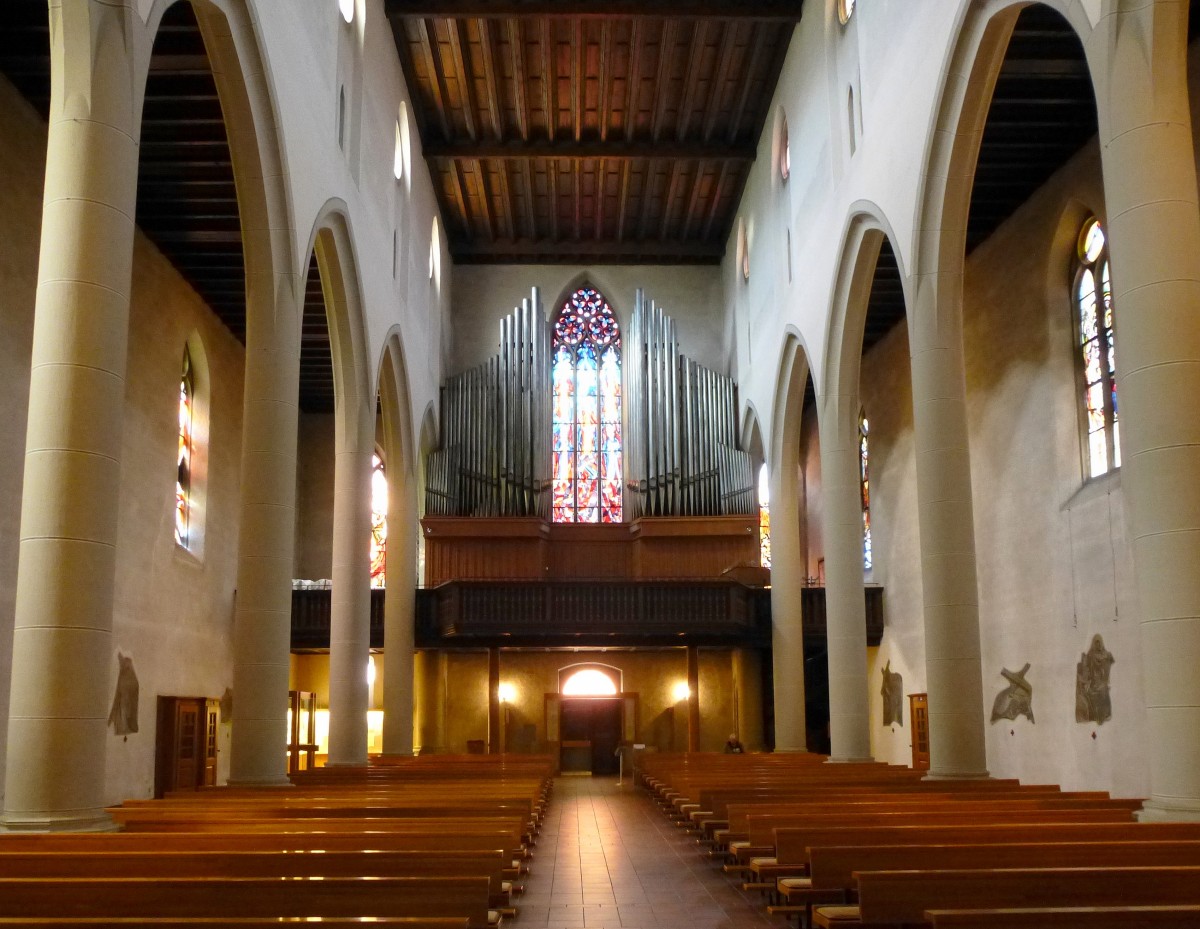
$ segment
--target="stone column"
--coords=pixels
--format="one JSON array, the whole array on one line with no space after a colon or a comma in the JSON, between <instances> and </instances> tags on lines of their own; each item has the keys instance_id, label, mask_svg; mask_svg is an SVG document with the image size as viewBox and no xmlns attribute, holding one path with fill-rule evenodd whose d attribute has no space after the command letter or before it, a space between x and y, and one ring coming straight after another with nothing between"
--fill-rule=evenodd
<instances>
[{"instance_id":1,"label":"stone column","mask_svg":"<svg viewBox=\"0 0 1200 929\"><path fill-rule=\"evenodd\" d=\"M929 778L987 777L985 747L976 568L966 407L962 328L961 278L942 273L918 280L916 300L917 317L910 329L915 437L931 758Z\"/></svg>"},{"instance_id":2,"label":"stone column","mask_svg":"<svg viewBox=\"0 0 1200 929\"><path fill-rule=\"evenodd\" d=\"M412 480L404 473L389 474L389 495L385 610L384 653L383 657L385 674L383 737L383 752L390 755L412 755L414 742L414 688L415 660L414 637L416 577L416 549L419 527L416 517L415 495L407 482ZM398 455L392 453L388 461L399 461Z\"/></svg>"},{"instance_id":3,"label":"stone column","mask_svg":"<svg viewBox=\"0 0 1200 929\"><path fill-rule=\"evenodd\" d=\"M330 656L330 718L329 765L366 765L368 745L367 714L369 707L368 667L370 647L370 574L369 551L371 495L370 478L374 445L371 412L374 404L357 397L343 399L351 409L339 413L335 476Z\"/></svg>"},{"instance_id":4,"label":"stone column","mask_svg":"<svg viewBox=\"0 0 1200 929\"><path fill-rule=\"evenodd\" d=\"M1109 87L1097 90L1114 298L1114 319L1120 413L1121 479L1138 589L1151 791L1143 818L1200 820L1200 646L1200 425L1195 406L1200 393L1200 218L1186 75L1187 4L1158 2L1114 14L1108 29Z\"/></svg>"},{"instance_id":5,"label":"stone column","mask_svg":"<svg viewBox=\"0 0 1200 929\"><path fill-rule=\"evenodd\" d=\"M134 123L132 62L126 54L132 11L122 3L51 6L52 89L31 370L13 642L10 715L8 725L4 823L9 829L45 831L104 828L106 725L116 667L112 635L127 341L138 162L138 126ZM66 55L65 36L80 40Z\"/></svg>"},{"instance_id":6,"label":"stone column","mask_svg":"<svg viewBox=\"0 0 1200 929\"><path fill-rule=\"evenodd\" d=\"M294 554L300 310L303 298L303 282L277 283L270 273L247 271L247 325L237 591L234 632L234 718L232 733L230 784L287 785L285 742L291 623L291 586Z\"/></svg>"},{"instance_id":7,"label":"stone column","mask_svg":"<svg viewBox=\"0 0 1200 929\"><path fill-rule=\"evenodd\" d=\"M770 474L771 540L772 555L771 588L775 750L783 752L805 751L807 746L802 617L802 596L806 567L800 541L795 457L784 455L783 480L774 470Z\"/></svg>"},{"instance_id":8,"label":"stone column","mask_svg":"<svg viewBox=\"0 0 1200 929\"><path fill-rule=\"evenodd\" d=\"M687 706L688 717L687 721L688 747L688 752L696 752L700 750L700 714L699 671L698 650L696 646L688 646L686 650L688 695Z\"/></svg>"},{"instance_id":9,"label":"stone column","mask_svg":"<svg viewBox=\"0 0 1200 929\"><path fill-rule=\"evenodd\" d=\"M831 762L859 762L872 760L870 745L864 586L863 581L863 531L856 398L835 398L820 421L825 579L831 746Z\"/></svg>"}]
</instances>

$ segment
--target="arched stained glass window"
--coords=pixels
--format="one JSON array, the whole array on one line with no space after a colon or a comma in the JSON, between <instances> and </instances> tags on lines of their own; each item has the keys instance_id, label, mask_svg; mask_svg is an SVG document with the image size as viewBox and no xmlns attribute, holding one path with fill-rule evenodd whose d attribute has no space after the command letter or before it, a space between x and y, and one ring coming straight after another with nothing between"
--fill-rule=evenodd
<instances>
[{"instance_id":1,"label":"arched stained glass window","mask_svg":"<svg viewBox=\"0 0 1200 929\"><path fill-rule=\"evenodd\" d=\"M769 502L769 482L767 466L764 462L760 469L758 481L759 513L760 545L760 566L770 569L771 565L771 548Z\"/></svg>"},{"instance_id":2,"label":"arched stained glass window","mask_svg":"<svg viewBox=\"0 0 1200 929\"><path fill-rule=\"evenodd\" d=\"M859 423L860 481L863 525L863 557L864 571L870 571L873 566L873 552L870 513L869 446L869 424L865 415L860 414Z\"/></svg>"},{"instance_id":3,"label":"arched stained glass window","mask_svg":"<svg viewBox=\"0 0 1200 929\"><path fill-rule=\"evenodd\" d=\"M385 588L388 493L388 487L384 464L379 454L375 452L372 459L371 486L371 530L370 553L370 584L372 588Z\"/></svg>"},{"instance_id":4,"label":"arched stained glass window","mask_svg":"<svg viewBox=\"0 0 1200 929\"><path fill-rule=\"evenodd\" d=\"M620 334L617 322L605 298L596 289L586 286L575 291L563 305L555 322L552 355L553 426L552 447L552 516L554 522L617 523L622 521L622 471Z\"/></svg>"},{"instance_id":5,"label":"arched stained glass window","mask_svg":"<svg viewBox=\"0 0 1200 929\"><path fill-rule=\"evenodd\" d=\"M183 357L182 372L179 385L178 432L178 445L175 520L175 539L177 544L187 549L190 539L190 522L192 506L192 472L194 445L194 414L195 388L190 353L185 349Z\"/></svg>"},{"instance_id":6,"label":"arched stained glass window","mask_svg":"<svg viewBox=\"0 0 1200 929\"><path fill-rule=\"evenodd\" d=\"M1120 455L1112 297L1107 241L1100 223L1093 217L1084 224L1078 240L1074 300L1076 312L1083 377L1083 401L1089 476L1096 477L1120 466Z\"/></svg>"}]
</instances>

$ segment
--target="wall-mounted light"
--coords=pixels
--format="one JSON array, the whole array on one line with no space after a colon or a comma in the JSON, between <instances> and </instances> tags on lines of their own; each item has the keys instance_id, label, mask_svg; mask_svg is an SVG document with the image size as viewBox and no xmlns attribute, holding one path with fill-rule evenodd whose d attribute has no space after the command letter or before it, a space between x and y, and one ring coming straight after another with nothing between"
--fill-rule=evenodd
<instances>
[{"instance_id":1,"label":"wall-mounted light","mask_svg":"<svg viewBox=\"0 0 1200 929\"><path fill-rule=\"evenodd\" d=\"M675 702L680 702L688 700L690 696L690 689L687 681L678 681L675 685L672 692Z\"/></svg>"},{"instance_id":2,"label":"wall-mounted light","mask_svg":"<svg viewBox=\"0 0 1200 929\"><path fill-rule=\"evenodd\" d=\"M366 677L368 688L373 688L376 678L376 665L374 656L369 656L366 672Z\"/></svg>"},{"instance_id":3,"label":"wall-mounted light","mask_svg":"<svg viewBox=\"0 0 1200 929\"><path fill-rule=\"evenodd\" d=\"M354 13L355 0L339 0L339 8L344 21L348 24L352 22Z\"/></svg>"},{"instance_id":4,"label":"wall-mounted light","mask_svg":"<svg viewBox=\"0 0 1200 929\"><path fill-rule=\"evenodd\" d=\"M498 685L498 698L501 703L511 703L515 701L516 697L516 689L511 683L503 682Z\"/></svg>"}]
</instances>

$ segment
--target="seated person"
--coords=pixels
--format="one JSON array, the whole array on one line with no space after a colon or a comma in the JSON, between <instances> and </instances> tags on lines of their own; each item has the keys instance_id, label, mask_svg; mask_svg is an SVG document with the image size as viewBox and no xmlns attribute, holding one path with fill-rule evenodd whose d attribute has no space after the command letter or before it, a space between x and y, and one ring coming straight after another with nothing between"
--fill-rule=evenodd
<instances>
[{"instance_id":1,"label":"seated person","mask_svg":"<svg viewBox=\"0 0 1200 929\"><path fill-rule=\"evenodd\" d=\"M744 747L741 742L737 739L736 733L731 733L723 748L724 753L730 753L737 754L744 753Z\"/></svg>"}]
</instances>

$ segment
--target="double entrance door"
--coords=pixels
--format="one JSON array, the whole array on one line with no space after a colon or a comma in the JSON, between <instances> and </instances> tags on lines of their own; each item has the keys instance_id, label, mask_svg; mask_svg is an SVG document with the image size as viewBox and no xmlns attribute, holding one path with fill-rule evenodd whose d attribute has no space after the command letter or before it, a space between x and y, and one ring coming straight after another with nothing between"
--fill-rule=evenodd
<instances>
[{"instance_id":1,"label":"double entrance door","mask_svg":"<svg viewBox=\"0 0 1200 929\"><path fill-rule=\"evenodd\" d=\"M618 773L619 761L617 752L622 736L622 697L562 697L561 702L561 759L563 772L589 772L599 775Z\"/></svg>"}]
</instances>

